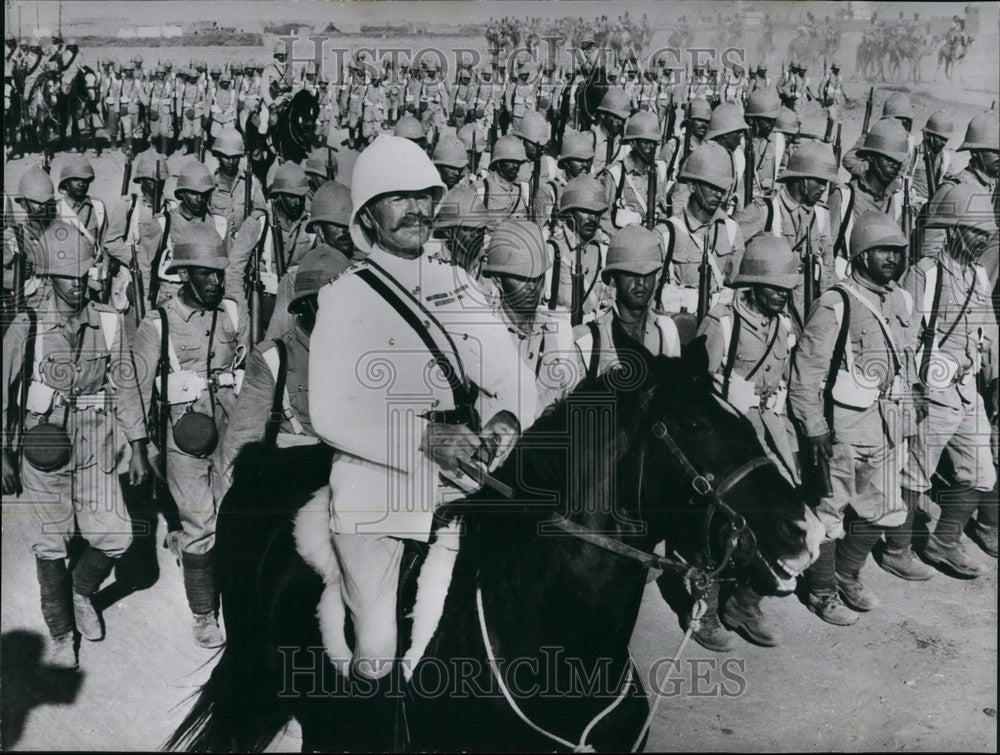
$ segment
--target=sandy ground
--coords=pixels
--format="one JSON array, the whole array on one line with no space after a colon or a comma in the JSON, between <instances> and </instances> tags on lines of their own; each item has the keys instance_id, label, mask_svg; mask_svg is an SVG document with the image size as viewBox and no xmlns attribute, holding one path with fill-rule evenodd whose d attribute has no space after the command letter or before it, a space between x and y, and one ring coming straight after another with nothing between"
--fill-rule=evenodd
<instances>
[{"instance_id":1,"label":"sandy ground","mask_svg":"<svg viewBox=\"0 0 1000 755\"><path fill-rule=\"evenodd\" d=\"M651 731L649 749L670 751L935 750L997 751L997 576L995 562L987 577L963 582L940 574L927 584L903 583L869 563L864 575L885 605L850 628L835 628L818 620L794 597L765 600L765 611L780 621L786 635L781 648L768 650L741 642L727 660L691 644L685 653L675 694L664 699ZM27 549L26 502L5 501L2 511L0 732L2 749L146 750L158 747L183 717L186 699L208 675L213 655L193 645L179 567L159 544L163 531L138 537L132 558L152 569L149 587L126 595L110 583L101 594L109 636L101 643L83 643L79 673L57 674L40 663L46 634L40 613L33 561ZM677 620L652 583L648 589L631 647L643 675L658 660L672 656L682 636ZM962 91L941 84L923 88L914 96L918 128L932 111L946 104L962 132L970 115L989 104L990 94ZM108 152L93 161L97 177L92 194L111 201L120 187L122 155ZM31 156L5 165L4 189L14 190L21 172L41 159ZM844 129L845 151L860 132L860 110L855 110ZM271 746L276 750L298 750L294 725ZM341 151L341 181L348 182L356 154ZM744 682L723 684L720 668L724 659ZM146 59L190 56L192 51L160 48ZM822 131L822 114L807 110L806 130ZM225 50L214 54L246 57L261 50ZM856 83L849 91L863 108L864 87Z\"/></svg>"}]
</instances>

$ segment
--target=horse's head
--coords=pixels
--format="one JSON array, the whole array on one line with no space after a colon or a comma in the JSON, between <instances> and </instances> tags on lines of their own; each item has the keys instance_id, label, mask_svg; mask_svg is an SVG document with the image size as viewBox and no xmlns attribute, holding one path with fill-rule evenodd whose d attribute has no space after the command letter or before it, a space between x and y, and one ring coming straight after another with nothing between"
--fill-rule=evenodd
<instances>
[{"instance_id":1,"label":"horse's head","mask_svg":"<svg viewBox=\"0 0 1000 755\"><path fill-rule=\"evenodd\" d=\"M649 370L640 424L634 431L644 433L642 488L638 509L645 520L665 534L668 540L684 557L707 558L708 566L733 567L748 575L757 589L768 594L793 590L796 578L817 556L823 528L801 495L766 455L750 422L718 399L708 372L703 337L686 346L683 358L653 360L640 355L640 369Z\"/></svg>"}]
</instances>

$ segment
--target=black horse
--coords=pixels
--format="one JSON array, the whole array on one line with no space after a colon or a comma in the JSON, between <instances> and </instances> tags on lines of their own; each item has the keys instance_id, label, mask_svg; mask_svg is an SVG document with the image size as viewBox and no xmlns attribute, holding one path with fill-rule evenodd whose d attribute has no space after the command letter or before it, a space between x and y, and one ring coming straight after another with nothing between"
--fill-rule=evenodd
<instances>
[{"instance_id":1,"label":"black horse","mask_svg":"<svg viewBox=\"0 0 1000 755\"><path fill-rule=\"evenodd\" d=\"M818 552L821 526L789 483L765 457L750 424L715 399L705 368L704 343L699 339L683 358L654 360L631 351L624 370L585 380L572 395L525 433L495 477L515 491L508 499L486 488L453 507L464 523L463 537L440 622L408 685L380 686L386 697L360 700L357 680L351 697L324 652L315 612L323 581L294 551L290 519L316 489L326 484L332 451L322 446L275 451L251 447L239 461L235 483L220 511L216 551L228 643L194 707L166 745L200 751L261 750L293 715L301 724L304 750L544 751L571 749L583 740L599 750L622 751L636 745L648 711L646 695L628 652L655 543L667 539L669 549L688 558L709 550L719 571L729 566L766 594L786 592ZM661 559L659 565L682 573L681 560ZM687 576L704 587L706 573L693 569ZM628 336L615 332L621 355ZM511 699L504 698L498 678L505 680ZM553 735L541 734L523 719Z\"/></svg>"},{"instance_id":2,"label":"black horse","mask_svg":"<svg viewBox=\"0 0 1000 755\"><path fill-rule=\"evenodd\" d=\"M319 115L319 100L313 93L301 89L279 106L265 136L259 133L259 113L249 116L246 124L245 145L254 173L262 185L267 185L268 170L275 160L301 162L313 147L315 142L316 123Z\"/></svg>"},{"instance_id":3,"label":"black horse","mask_svg":"<svg viewBox=\"0 0 1000 755\"><path fill-rule=\"evenodd\" d=\"M94 147L97 157L103 153L98 137L98 124L100 120L100 102L98 76L90 66L82 66L76 73L70 84L69 91L66 101L66 116L71 146L81 152L85 151L88 144ZM112 107L119 107L116 102ZM68 130L64 127L64 133Z\"/></svg>"}]
</instances>

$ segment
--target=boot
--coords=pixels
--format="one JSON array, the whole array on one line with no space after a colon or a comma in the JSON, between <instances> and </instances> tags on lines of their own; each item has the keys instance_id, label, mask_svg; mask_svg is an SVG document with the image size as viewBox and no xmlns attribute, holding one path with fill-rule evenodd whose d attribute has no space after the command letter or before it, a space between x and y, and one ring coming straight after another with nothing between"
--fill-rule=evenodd
<instances>
[{"instance_id":1,"label":"boot","mask_svg":"<svg viewBox=\"0 0 1000 755\"><path fill-rule=\"evenodd\" d=\"M713 582L704 597L707 606L704 614L700 620L699 627L692 632L692 638L704 648L717 652L728 652L735 648L734 634L723 627L719 619L718 612L719 584Z\"/></svg>"},{"instance_id":2,"label":"boot","mask_svg":"<svg viewBox=\"0 0 1000 755\"><path fill-rule=\"evenodd\" d=\"M53 560L36 558L36 573L39 584L42 614L51 637L56 638L68 634L72 636L74 628L71 582L64 559Z\"/></svg>"},{"instance_id":3,"label":"boot","mask_svg":"<svg viewBox=\"0 0 1000 755\"><path fill-rule=\"evenodd\" d=\"M200 646L208 648L217 647L224 643L215 615L215 595L214 574L211 551L201 554L182 552L183 576L186 596L193 616L193 632L196 643Z\"/></svg>"},{"instance_id":4,"label":"boot","mask_svg":"<svg viewBox=\"0 0 1000 755\"><path fill-rule=\"evenodd\" d=\"M874 593L861 582L858 573L844 575L838 571L837 576L839 590L847 605L858 611L867 612L881 607L881 601Z\"/></svg>"},{"instance_id":5,"label":"boot","mask_svg":"<svg viewBox=\"0 0 1000 755\"><path fill-rule=\"evenodd\" d=\"M808 595L808 608L828 623L839 626L851 626L860 618L859 614L850 609L841 601L839 593L835 590L810 591Z\"/></svg>"},{"instance_id":6,"label":"boot","mask_svg":"<svg viewBox=\"0 0 1000 755\"><path fill-rule=\"evenodd\" d=\"M51 637L46 655L45 662L48 666L58 669L78 669L78 661L74 646L74 633L70 631L57 636Z\"/></svg>"},{"instance_id":7,"label":"boot","mask_svg":"<svg viewBox=\"0 0 1000 755\"><path fill-rule=\"evenodd\" d=\"M876 562L886 571L902 579L913 581L925 581L933 578L934 570L917 559L912 549L912 539L915 515L918 505L917 498L924 494L903 488L902 495L907 504L907 518L901 526L884 529L885 548L876 557Z\"/></svg>"},{"instance_id":8,"label":"boot","mask_svg":"<svg viewBox=\"0 0 1000 755\"><path fill-rule=\"evenodd\" d=\"M731 629L740 631L748 639L753 643L767 647L774 647L780 643L781 637L779 629L768 622L760 607L761 597L748 586L740 586L726 603L722 613L722 621Z\"/></svg>"},{"instance_id":9,"label":"boot","mask_svg":"<svg viewBox=\"0 0 1000 755\"><path fill-rule=\"evenodd\" d=\"M73 609L77 628L83 638L92 641L100 641L104 635L101 619L93 605L91 599L113 568L114 560L102 552L88 545L76 566L73 573Z\"/></svg>"},{"instance_id":10,"label":"boot","mask_svg":"<svg viewBox=\"0 0 1000 755\"><path fill-rule=\"evenodd\" d=\"M971 539L978 544L983 551L994 558L998 558L998 511L1000 511L1000 505L997 500L998 491L995 486L994 489L981 494L978 509L977 519L970 534Z\"/></svg>"},{"instance_id":11,"label":"boot","mask_svg":"<svg viewBox=\"0 0 1000 755\"><path fill-rule=\"evenodd\" d=\"M962 533L971 516L979 506L979 492L970 490L952 493L948 499L941 499L941 516L934 531L929 537L924 553L925 558L939 567L946 567L960 576L974 578L986 572L985 566L965 550L961 540Z\"/></svg>"},{"instance_id":12,"label":"boot","mask_svg":"<svg viewBox=\"0 0 1000 755\"><path fill-rule=\"evenodd\" d=\"M201 647L209 649L222 646L225 642L223 637L214 612L200 614L193 614L193 634L196 644Z\"/></svg>"}]
</instances>

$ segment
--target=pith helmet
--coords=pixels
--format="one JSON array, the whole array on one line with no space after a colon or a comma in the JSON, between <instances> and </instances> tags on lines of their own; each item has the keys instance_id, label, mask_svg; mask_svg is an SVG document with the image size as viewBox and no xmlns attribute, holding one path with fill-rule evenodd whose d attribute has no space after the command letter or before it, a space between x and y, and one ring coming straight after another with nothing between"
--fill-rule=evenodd
<instances>
[{"instance_id":1,"label":"pith helmet","mask_svg":"<svg viewBox=\"0 0 1000 755\"><path fill-rule=\"evenodd\" d=\"M287 46L286 41L282 39L279 39L274 42L273 49L273 55L287 55Z\"/></svg>"},{"instance_id":2,"label":"pith helmet","mask_svg":"<svg viewBox=\"0 0 1000 755\"><path fill-rule=\"evenodd\" d=\"M773 127L774 131L790 135L798 135L800 128L799 119L795 112L788 108L782 107L779 111Z\"/></svg>"},{"instance_id":3,"label":"pith helmet","mask_svg":"<svg viewBox=\"0 0 1000 755\"><path fill-rule=\"evenodd\" d=\"M528 160L524 147L523 142L512 134L508 134L500 137L496 140L490 162L490 168L499 161L510 160L521 162L525 162Z\"/></svg>"},{"instance_id":4,"label":"pith helmet","mask_svg":"<svg viewBox=\"0 0 1000 755\"><path fill-rule=\"evenodd\" d=\"M358 219L358 213L370 200L385 194L433 189L435 202L439 201L445 189L437 170L426 153L410 140L394 136L380 135L358 156L353 172L351 190L353 208L350 226L352 240L358 249L367 253L372 247L365 235Z\"/></svg>"},{"instance_id":5,"label":"pith helmet","mask_svg":"<svg viewBox=\"0 0 1000 755\"><path fill-rule=\"evenodd\" d=\"M242 135L234 128L224 128L216 137L212 146L212 151L227 156L235 157L243 155L245 151L244 143Z\"/></svg>"},{"instance_id":6,"label":"pith helmet","mask_svg":"<svg viewBox=\"0 0 1000 755\"><path fill-rule=\"evenodd\" d=\"M852 259L869 250L881 247L904 248L909 244L898 225L890 216L876 210L871 210L862 214L855 222L850 239L850 258Z\"/></svg>"},{"instance_id":7,"label":"pith helmet","mask_svg":"<svg viewBox=\"0 0 1000 755\"><path fill-rule=\"evenodd\" d=\"M309 153L304 163L303 168L306 174L311 174L326 177L328 176L329 169L336 171L338 167L337 157L328 148L318 148Z\"/></svg>"},{"instance_id":8,"label":"pith helmet","mask_svg":"<svg viewBox=\"0 0 1000 755\"><path fill-rule=\"evenodd\" d=\"M661 133L658 119L654 113L647 111L641 111L630 116L625 125L622 141L646 140L659 142Z\"/></svg>"},{"instance_id":9,"label":"pith helmet","mask_svg":"<svg viewBox=\"0 0 1000 755\"><path fill-rule=\"evenodd\" d=\"M990 195L974 191L968 184L958 183L947 184L934 195L928 209L928 219L926 227L942 229L960 227L972 228L989 234L996 231L995 209Z\"/></svg>"},{"instance_id":10,"label":"pith helmet","mask_svg":"<svg viewBox=\"0 0 1000 755\"><path fill-rule=\"evenodd\" d=\"M904 118L912 120L914 117L914 110L909 98L903 92L896 92L889 96L885 102L883 108L883 118Z\"/></svg>"},{"instance_id":11,"label":"pith helmet","mask_svg":"<svg viewBox=\"0 0 1000 755\"><path fill-rule=\"evenodd\" d=\"M54 187L50 176L40 167L34 167L23 173L19 181L18 188L18 197L39 203L43 203L55 199Z\"/></svg>"},{"instance_id":12,"label":"pith helmet","mask_svg":"<svg viewBox=\"0 0 1000 755\"><path fill-rule=\"evenodd\" d=\"M186 228L178 238L174 246L173 256L167 268L168 273L183 267L198 267L216 270L225 270L228 264L228 257L224 241L212 226L205 224L192 224Z\"/></svg>"},{"instance_id":13,"label":"pith helmet","mask_svg":"<svg viewBox=\"0 0 1000 755\"><path fill-rule=\"evenodd\" d=\"M691 120L700 120L710 122L712 115L712 107L706 100L696 99L689 102L689 111L688 118Z\"/></svg>"},{"instance_id":14,"label":"pith helmet","mask_svg":"<svg viewBox=\"0 0 1000 755\"><path fill-rule=\"evenodd\" d=\"M932 114L929 118L923 129L924 133L938 136L945 139L949 139L952 135L954 131L954 122L950 114L944 110L939 110Z\"/></svg>"},{"instance_id":15,"label":"pith helmet","mask_svg":"<svg viewBox=\"0 0 1000 755\"><path fill-rule=\"evenodd\" d=\"M311 296L317 295L322 287L352 264L352 260L348 259L343 253L324 243L320 243L305 253L302 257L294 279L293 289L288 306L289 311L293 311L297 303Z\"/></svg>"},{"instance_id":16,"label":"pith helmet","mask_svg":"<svg viewBox=\"0 0 1000 755\"><path fill-rule=\"evenodd\" d=\"M409 114L404 114L396 123L393 132L393 136L409 139L423 139L426 135L426 130L419 120Z\"/></svg>"},{"instance_id":17,"label":"pith helmet","mask_svg":"<svg viewBox=\"0 0 1000 755\"><path fill-rule=\"evenodd\" d=\"M612 272L619 271L642 275L647 275L660 269L663 263L662 238L660 234L634 223L617 230L611 238L607 256L607 263L602 271L602 279L606 283L610 280Z\"/></svg>"},{"instance_id":18,"label":"pith helmet","mask_svg":"<svg viewBox=\"0 0 1000 755\"><path fill-rule=\"evenodd\" d=\"M959 151L970 150L977 150L1000 151L1000 124L995 111L988 111L979 114L972 118L968 125L963 143L959 148Z\"/></svg>"},{"instance_id":19,"label":"pith helmet","mask_svg":"<svg viewBox=\"0 0 1000 755\"><path fill-rule=\"evenodd\" d=\"M748 243L737 274L730 284L733 288L758 284L771 286L784 289L794 289L802 279L799 270L800 260L792 251L786 239L769 234L759 234Z\"/></svg>"},{"instance_id":20,"label":"pith helmet","mask_svg":"<svg viewBox=\"0 0 1000 755\"><path fill-rule=\"evenodd\" d=\"M81 278L88 275L89 268L94 264L93 245L76 229L63 221L56 219L44 231L41 238L41 253L36 261L35 273L41 275Z\"/></svg>"},{"instance_id":21,"label":"pith helmet","mask_svg":"<svg viewBox=\"0 0 1000 755\"><path fill-rule=\"evenodd\" d=\"M631 111L631 105L629 96L623 89L617 88L611 88L604 95L596 111L599 112L609 113L620 118L624 119L628 117Z\"/></svg>"},{"instance_id":22,"label":"pith helmet","mask_svg":"<svg viewBox=\"0 0 1000 755\"><path fill-rule=\"evenodd\" d=\"M93 167L88 159L82 155L69 155L60 170L59 184L60 188L67 179L77 178L90 181L94 179L95 175Z\"/></svg>"},{"instance_id":23,"label":"pith helmet","mask_svg":"<svg viewBox=\"0 0 1000 755\"><path fill-rule=\"evenodd\" d=\"M720 136L734 132L747 130L749 126L744 119L740 107L732 103L721 103L713 110L705 139L710 140Z\"/></svg>"},{"instance_id":24,"label":"pith helmet","mask_svg":"<svg viewBox=\"0 0 1000 755\"><path fill-rule=\"evenodd\" d=\"M309 187L308 179L302 167L298 163L287 161L279 166L275 172L269 190L270 195L286 194L298 196L308 195Z\"/></svg>"},{"instance_id":25,"label":"pith helmet","mask_svg":"<svg viewBox=\"0 0 1000 755\"><path fill-rule=\"evenodd\" d=\"M315 231L315 224L321 222L329 222L346 227L349 226L353 209L350 190L344 185L334 181L328 181L318 188L313 197L310 207L309 219L306 225L306 232Z\"/></svg>"},{"instance_id":26,"label":"pith helmet","mask_svg":"<svg viewBox=\"0 0 1000 755\"><path fill-rule=\"evenodd\" d=\"M829 182L836 182L838 177L838 168L832 148L821 142L814 141L803 144L790 156L784 170L778 177L778 181L784 181L797 178L813 178Z\"/></svg>"},{"instance_id":27,"label":"pith helmet","mask_svg":"<svg viewBox=\"0 0 1000 755\"><path fill-rule=\"evenodd\" d=\"M505 275L531 279L544 275L552 263L544 237L540 226L534 222L516 219L502 221L493 233L488 246L482 271L484 276Z\"/></svg>"},{"instance_id":28,"label":"pith helmet","mask_svg":"<svg viewBox=\"0 0 1000 755\"><path fill-rule=\"evenodd\" d=\"M512 131L513 135L535 144L542 145L546 144L549 140L549 126L544 116L540 113L536 111L528 111L515 126Z\"/></svg>"},{"instance_id":29,"label":"pith helmet","mask_svg":"<svg viewBox=\"0 0 1000 755\"><path fill-rule=\"evenodd\" d=\"M765 88L756 90L750 94L747 100L745 116L750 117L754 117L776 119L781 108L780 100L775 92L770 88Z\"/></svg>"},{"instance_id":30,"label":"pith helmet","mask_svg":"<svg viewBox=\"0 0 1000 755\"><path fill-rule=\"evenodd\" d=\"M559 157L560 162L566 159L590 160L594 158L595 154L595 144L593 134L586 132L581 132L567 128L564 133L561 150Z\"/></svg>"},{"instance_id":31,"label":"pith helmet","mask_svg":"<svg viewBox=\"0 0 1000 755\"><path fill-rule=\"evenodd\" d=\"M468 162L468 154L465 145L456 138L445 138L438 141L431 158L434 165L441 165L458 168L462 168L466 166Z\"/></svg>"},{"instance_id":32,"label":"pith helmet","mask_svg":"<svg viewBox=\"0 0 1000 755\"><path fill-rule=\"evenodd\" d=\"M489 216L486 208L474 187L470 186L456 186L444 196L438 208L434 223L435 230L454 227L479 228L486 228L489 224Z\"/></svg>"},{"instance_id":33,"label":"pith helmet","mask_svg":"<svg viewBox=\"0 0 1000 755\"><path fill-rule=\"evenodd\" d=\"M725 191L731 187L733 182L733 164L731 156L726 149L717 143L709 141L695 148L684 162L679 174L679 180L683 182L699 182L708 184Z\"/></svg>"},{"instance_id":34,"label":"pith helmet","mask_svg":"<svg viewBox=\"0 0 1000 755\"><path fill-rule=\"evenodd\" d=\"M559 201L560 210L564 212L573 209L581 209L593 212L602 212L608 209L607 196L603 184L594 177L587 175L581 175L569 181L565 186Z\"/></svg>"},{"instance_id":35,"label":"pith helmet","mask_svg":"<svg viewBox=\"0 0 1000 755\"><path fill-rule=\"evenodd\" d=\"M167 162L165 156L151 148L139 153L136 158L133 173L133 184L143 179L156 179L156 170L157 162L159 162L159 179L164 182L168 174Z\"/></svg>"},{"instance_id":36,"label":"pith helmet","mask_svg":"<svg viewBox=\"0 0 1000 755\"><path fill-rule=\"evenodd\" d=\"M182 191L201 193L213 191L215 187L214 179L205 165L195 160L189 160L179 174L174 192L176 197Z\"/></svg>"},{"instance_id":37,"label":"pith helmet","mask_svg":"<svg viewBox=\"0 0 1000 755\"><path fill-rule=\"evenodd\" d=\"M870 154L881 155L899 163L904 161L908 153L908 140L906 131L897 119L883 118L873 125L865 137L862 147L857 150L859 156Z\"/></svg>"}]
</instances>

